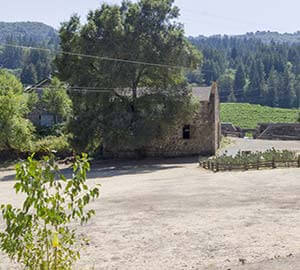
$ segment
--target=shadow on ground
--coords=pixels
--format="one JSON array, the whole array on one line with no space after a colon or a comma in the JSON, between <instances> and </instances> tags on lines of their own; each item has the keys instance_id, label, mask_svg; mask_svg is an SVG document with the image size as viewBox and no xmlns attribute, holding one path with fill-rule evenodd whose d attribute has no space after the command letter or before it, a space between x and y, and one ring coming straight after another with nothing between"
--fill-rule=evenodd
<instances>
[{"instance_id":1,"label":"shadow on ground","mask_svg":"<svg viewBox=\"0 0 300 270\"><path fill-rule=\"evenodd\" d=\"M91 167L91 171L87 175L88 179L99 178L106 178L115 176L130 175L135 175L151 173L157 171L164 170L168 170L172 169L181 168L189 164L194 164L198 162L198 157L185 157L187 158L153 159L133 160L129 161L111 160L93 162ZM13 170L9 170L2 178L0 174L0 182L11 181L15 180L16 175ZM72 170L70 165L69 167L61 169L61 171L67 178L72 176Z\"/></svg>"}]
</instances>

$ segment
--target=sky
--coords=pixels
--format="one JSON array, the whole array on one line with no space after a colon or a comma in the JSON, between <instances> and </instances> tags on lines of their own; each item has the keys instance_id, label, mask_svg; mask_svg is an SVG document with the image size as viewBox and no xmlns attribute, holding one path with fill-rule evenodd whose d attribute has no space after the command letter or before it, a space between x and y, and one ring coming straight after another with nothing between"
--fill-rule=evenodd
<instances>
[{"instance_id":1,"label":"sky","mask_svg":"<svg viewBox=\"0 0 300 270\"><path fill-rule=\"evenodd\" d=\"M248 32L265 31L273 31L293 33L300 30L300 15L299 17L300 4L300 0L208 0L204 1L198 0L175 0L175 4L181 9L181 16L179 21L183 23L185 27L186 34L190 36L222 34L234 35ZM89 11L100 6L102 2L113 3L120 3L122 0L109 0L105 1L99 0L11 0L3 1L0 11L0 21L14 22L15 21L38 21L53 26L58 29L61 22L68 20L72 14L77 13L82 17L83 21Z\"/></svg>"}]
</instances>

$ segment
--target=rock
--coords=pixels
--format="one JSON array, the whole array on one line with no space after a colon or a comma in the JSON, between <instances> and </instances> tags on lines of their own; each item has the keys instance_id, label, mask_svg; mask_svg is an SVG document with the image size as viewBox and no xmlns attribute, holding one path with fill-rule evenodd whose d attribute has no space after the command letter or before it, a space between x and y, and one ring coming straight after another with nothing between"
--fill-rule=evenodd
<instances>
[{"instance_id":1,"label":"rock","mask_svg":"<svg viewBox=\"0 0 300 270\"><path fill-rule=\"evenodd\" d=\"M243 265L246 263L246 259L240 258L239 257L239 262Z\"/></svg>"}]
</instances>

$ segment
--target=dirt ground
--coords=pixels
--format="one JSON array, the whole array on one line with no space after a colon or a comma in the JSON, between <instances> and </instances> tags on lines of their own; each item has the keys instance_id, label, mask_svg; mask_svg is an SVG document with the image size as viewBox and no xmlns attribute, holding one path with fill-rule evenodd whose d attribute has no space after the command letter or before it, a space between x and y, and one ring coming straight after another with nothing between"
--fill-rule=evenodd
<instances>
[{"instance_id":1,"label":"dirt ground","mask_svg":"<svg viewBox=\"0 0 300 270\"><path fill-rule=\"evenodd\" d=\"M209 269L252 270L256 269L283 270L300 268L300 196L300 169L281 169L260 171L212 173L197 167L196 159L173 159L175 160L153 161L130 163L123 163L116 166L109 164L94 167L89 176L89 182L102 184L100 198L92 205L96 210L97 214L90 223L80 230L89 235L92 243L82 252L82 259L78 265L78 269ZM12 203L17 204L21 201L15 196L12 189L14 174L14 170L6 171L1 170L0 175L0 203ZM4 256L0 256L0 269L15 269Z\"/></svg>"}]
</instances>

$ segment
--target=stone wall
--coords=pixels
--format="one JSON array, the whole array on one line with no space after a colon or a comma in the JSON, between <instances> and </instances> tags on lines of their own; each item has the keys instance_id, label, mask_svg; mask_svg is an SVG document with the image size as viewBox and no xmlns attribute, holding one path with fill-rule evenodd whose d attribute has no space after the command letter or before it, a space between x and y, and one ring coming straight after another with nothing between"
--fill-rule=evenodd
<instances>
[{"instance_id":1,"label":"stone wall","mask_svg":"<svg viewBox=\"0 0 300 270\"><path fill-rule=\"evenodd\" d=\"M142 156L149 157L176 157L180 156L203 155L207 156L215 154L220 145L221 134L220 111L220 106L218 93L216 84L211 88L211 93L208 100L204 101L200 101L200 109L188 118L191 120L178 120L174 128L161 138L154 140L143 148L141 151L136 151L126 150L115 153L109 152L104 146L104 156L109 157L118 157L125 158ZM183 129L186 125L190 126L190 138L186 140L183 136Z\"/></svg>"},{"instance_id":2,"label":"stone wall","mask_svg":"<svg viewBox=\"0 0 300 270\"><path fill-rule=\"evenodd\" d=\"M212 110L214 108L207 102L203 102L200 106L200 112L194 114L194 115L189 122L179 121L174 129L169 134L170 135L165 137L158 140L154 141L151 146L146 147L146 156L155 156L174 157L179 156L200 155L211 155L215 153L214 131L213 118L214 114ZM190 126L190 139L183 139L183 128L186 124Z\"/></svg>"},{"instance_id":3,"label":"stone wall","mask_svg":"<svg viewBox=\"0 0 300 270\"><path fill-rule=\"evenodd\" d=\"M219 110L214 106L219 106L218 100L216 103L213 96L210 102L201 102L200 107L200 111L195 113L194 115L190 117L191 121L185 121L179 120L174 128L166 135L162 138L153 140L152 143L144 147L142 151L138 153L135 151L125 150L118 153L104 152L106 157L132 158L140 156L151 157L173 157L197 155L202 155L207 156L214 155L219 147L220 139L220 131ZM183 139L183 128L186 124L190 126L190 139Z\"/></svg>"},{"instance_id":4,"label":"stone wall","mask_svg":"<svg viewBox=\"0 0 300 270\"><path fill-rule=\"evenodd\" d=\"M257 138L259 139L290 140L300 140L300 124L296 123L279 123L275 124L271 123L272 124L259 124Z\"/></svg>"}]
</instances>

